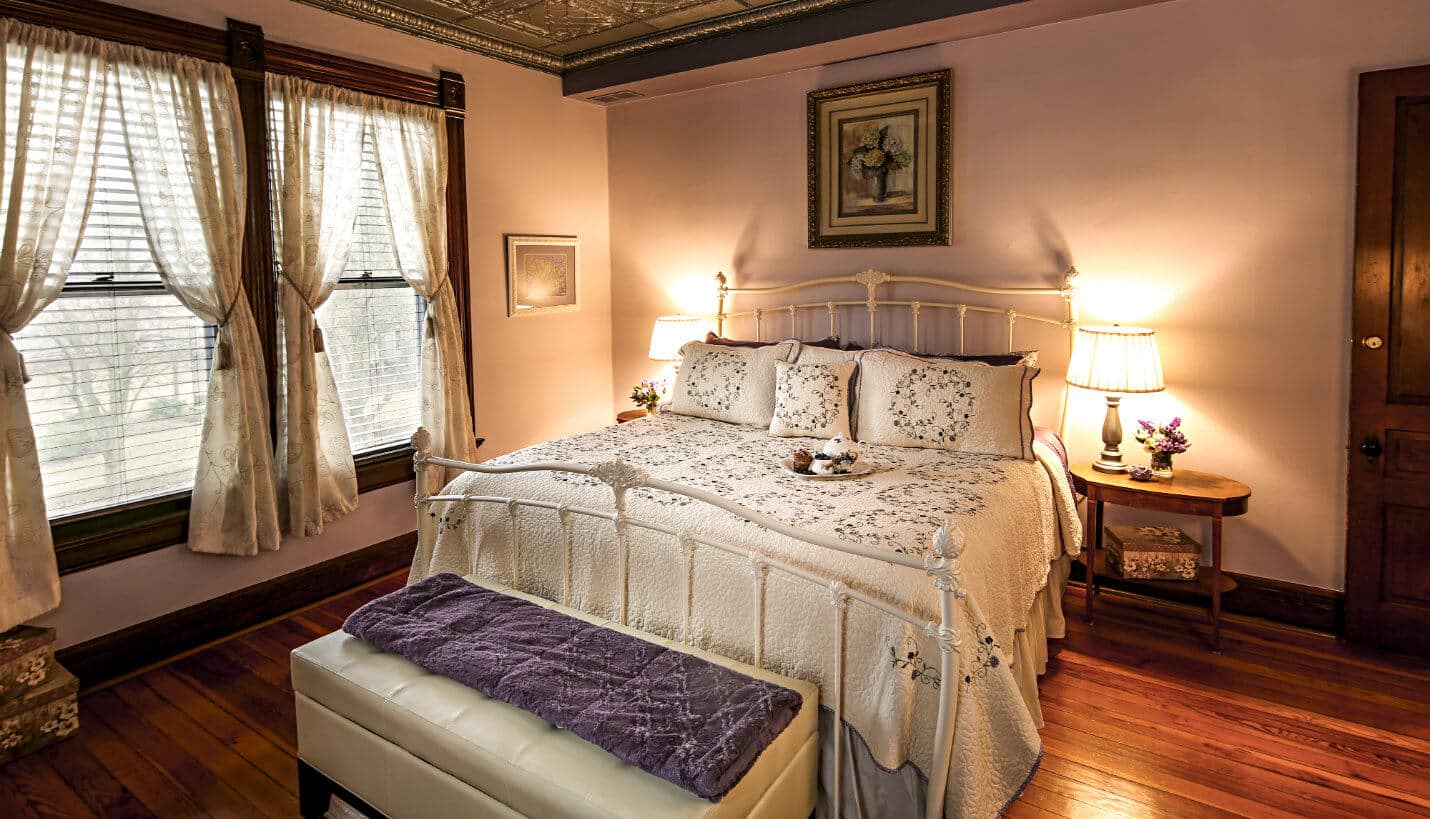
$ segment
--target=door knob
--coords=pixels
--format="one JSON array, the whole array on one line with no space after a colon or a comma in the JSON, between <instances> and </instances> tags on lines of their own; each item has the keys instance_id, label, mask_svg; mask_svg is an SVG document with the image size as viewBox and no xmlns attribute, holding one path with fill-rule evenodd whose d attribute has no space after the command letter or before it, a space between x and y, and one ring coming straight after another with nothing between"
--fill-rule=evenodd
<instances>
[{"instance_id":1,"label":"door knob","mask_svg":"<svg viewBox=\"0 0 1430 819\"><path fill-rule=\"evenodd\" d=\"M1382 446L1377 436L1372 435L1365 438L1359 447L1362 454L1371 459L1378 458L1383 452Z\"/></svg>"},{"instance_id":2,"label":"door knob","mask_svg":"<svg viewBox=\"0 0 1430 819\"><path fill-rule=\"evenodd\" d=\"M1364 337L1360 341L1360 343L1367 348L1373 350L1380 349L1383 345L1383 340L1380 336L1372 335Z\"/></svg>"}]
</instances>

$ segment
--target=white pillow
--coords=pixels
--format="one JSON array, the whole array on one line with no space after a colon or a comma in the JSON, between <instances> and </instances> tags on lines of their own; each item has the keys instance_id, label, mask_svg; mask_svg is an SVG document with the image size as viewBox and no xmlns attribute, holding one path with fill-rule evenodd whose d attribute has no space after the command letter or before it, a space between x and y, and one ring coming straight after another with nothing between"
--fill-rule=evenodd
<instances>
[{"instance_id":1,"label":"white pillow","mask_svg":"<svg viewBox=\"0 0 1430 819\"><path fill-rule=\"evenodd\" d=\"M1015 457L1032 460L1031 384L1039 369L1017 365L996 367L974 362L928 361L894 351L872 351L860 357L858 436L868 443Z\"/></svg>"},{"instance_id":2,"label":"white pillow","mask_svg":"<svg viewBox=\"0 0 1430 819\"><path fill-rule=\"evenodd\" d=\"M733 347L691 342L681 348L683 361L677 376L669 411L676 413L746 425L769 426L773 412L775 385L775 362L788 361L797 347L793 342L786 342L757 348Z\"/></svg>"},{"instance_id":3,"label":"white pillow","mask_svg":"<svg viewBox=\"0 0 1430 819\"><path fill-rule=\"evenodd\" d=\"M775 404L769 431L771 436L832 438L836 435L850 436L849 384L856 365L851 361L834 364L792 364L785 362L776 362L776 381Z\"/></svg>"}]
</instances>

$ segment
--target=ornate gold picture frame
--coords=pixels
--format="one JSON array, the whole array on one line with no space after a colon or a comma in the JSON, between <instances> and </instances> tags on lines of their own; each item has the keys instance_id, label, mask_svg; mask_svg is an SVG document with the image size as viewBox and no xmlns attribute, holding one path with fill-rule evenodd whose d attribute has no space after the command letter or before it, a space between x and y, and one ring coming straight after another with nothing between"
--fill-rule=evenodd
<instances>
[{"instance_id":1,"label":"ornate gold picture frame","mask_svg":"<svg viewBox=\"0 0 1430 819\"><path fill-rule=\"evenodd\" d=\"M558 312L571 312L579 309L578 251L580 242L576 236L546 236L505 234L509 317Z\"/></svg>"},{"instance_id":2,"label":"ornate gold picture frame","mask_svg":"<svg viewBox=\"0 0 1430 819\"><path fill-rule=\"evenodd\" d=\"M810 92L807 105L809 247L816 248L946 245L950 243L949 185L951 153L951 69L875 82Z\"/></svg>"}]
</instances>

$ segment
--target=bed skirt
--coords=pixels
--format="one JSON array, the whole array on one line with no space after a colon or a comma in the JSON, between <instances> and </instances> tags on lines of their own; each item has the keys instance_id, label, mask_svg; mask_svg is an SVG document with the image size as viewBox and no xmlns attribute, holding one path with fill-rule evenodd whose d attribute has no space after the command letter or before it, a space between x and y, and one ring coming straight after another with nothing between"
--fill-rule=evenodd
<instances>
[{"instance_id":1,"label":"bed skirt","mask_svg":"<svg viewBox=\"0 0 1430 819\"><path fill-rule=\"evenodd\" d=\"M860 733L847 723L841 723L843 754L841 819L917 819L924 815L927 776L912 762L895 769L887 769L875 761ZM1048 640L1065 637L1065 621L1062 609L1063 595L1073 558L1065 554L1050 563L1047 582L1028 612L1026 628L1016 632L1012 669L1029 713L1040 730L1044 725L1038 698L1037 680L1046 670L1049 653ZM821 768L816 816L820 819L830 819L831 793L834 770L834 714L828 707L820 707ZM1041 759L1040 755L1022 783L1030 781ZM1004 808L1021 794L1020 788L1006 797Z\"/></svg>"}]
</instances>

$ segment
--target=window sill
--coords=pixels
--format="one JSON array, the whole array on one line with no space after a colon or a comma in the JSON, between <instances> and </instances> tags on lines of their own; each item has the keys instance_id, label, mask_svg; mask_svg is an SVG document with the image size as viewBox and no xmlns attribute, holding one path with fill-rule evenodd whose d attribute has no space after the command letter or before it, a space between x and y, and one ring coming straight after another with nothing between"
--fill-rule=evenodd
<instances>
[{"instance_id":1,"label":"window sill","mask_svg":"<svg viewBox=\"0 0 1430 819\"><path fill-rule=\"evenodd\" d=\"M52 532L60 575L100 566L161 549L186 541L190 498L187 492L52 520ZM389 449L365 454L356 459L359 494L412 480L412 448L406 444Z\"/></svg>"}]
</instances>

